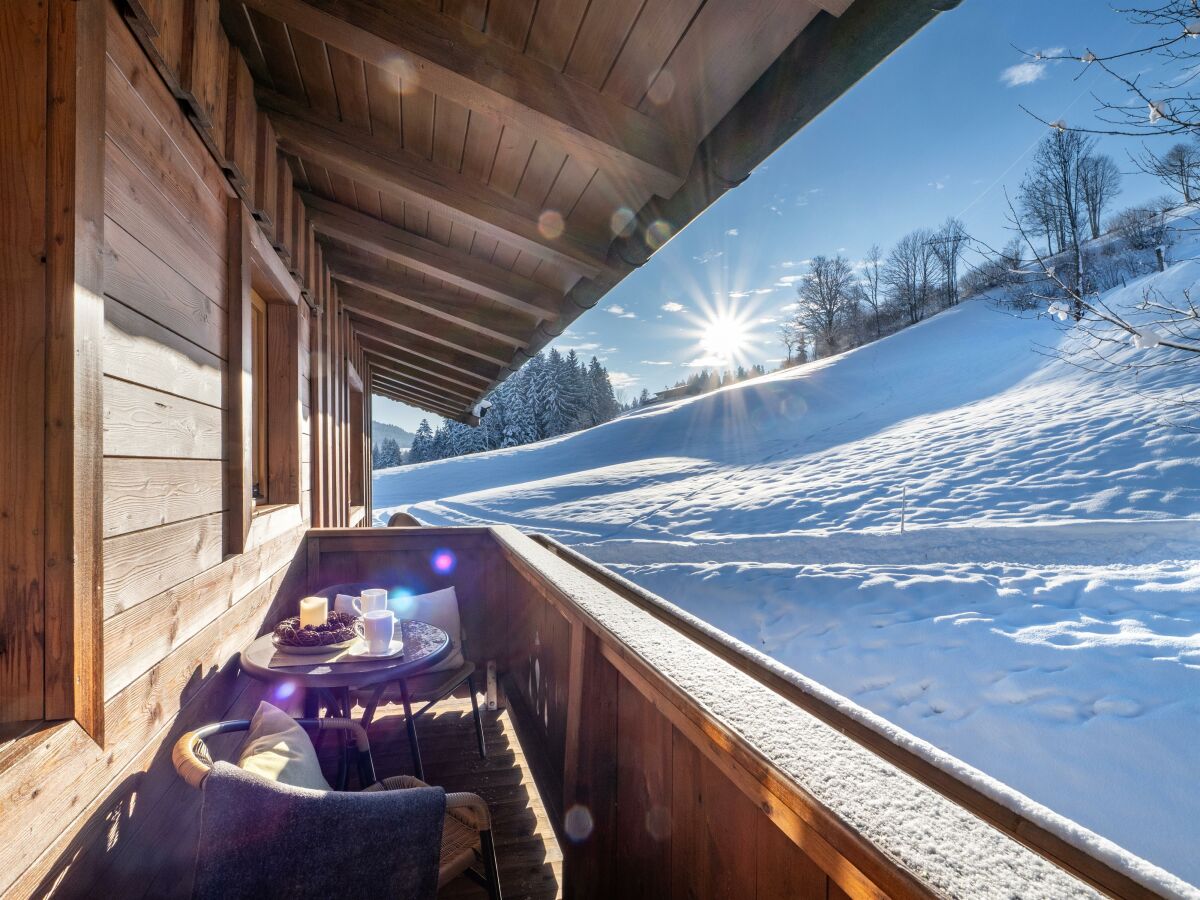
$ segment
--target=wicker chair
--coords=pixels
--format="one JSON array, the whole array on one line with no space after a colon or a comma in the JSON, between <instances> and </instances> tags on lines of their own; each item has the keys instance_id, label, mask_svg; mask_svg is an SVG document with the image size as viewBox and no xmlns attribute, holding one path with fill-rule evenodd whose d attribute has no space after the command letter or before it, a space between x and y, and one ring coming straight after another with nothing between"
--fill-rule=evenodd
<instances>
[{"instance_id":1,"label":"wicker chair","mask_svg":"<svg viewBox=\"0 0 1200 900\"><path fill-rule=\"evenodd\" d=\"M491 900L502 900L489 810L485 801L473 793L446 793L446 812L439 863L439 890L461 875L466 875L487 890ZM182 735L172 749L172 761L179 776L192 787L200 790L214 763L204 740L222 734L248 730L249 720L231 720L208 725ZM377 782L367 734L361 725L349 719L324 718L320 719L297 719L297 723L309 730L348 732L354 743L360 781L371 785L365 791L397 790L427 786L424 782L411 776L395 776Z\"/></svg>"},{"instance_id":2,"label":"wicker chair","mask_svg":"<svg viewBox=\"0 0 1200 900\"><path fill-rule=\"evenodd\" d=\"M389 519L386 527L421 527L421 522L409 513L403 512L395 512Z\"/></svg>"}]
</instances>

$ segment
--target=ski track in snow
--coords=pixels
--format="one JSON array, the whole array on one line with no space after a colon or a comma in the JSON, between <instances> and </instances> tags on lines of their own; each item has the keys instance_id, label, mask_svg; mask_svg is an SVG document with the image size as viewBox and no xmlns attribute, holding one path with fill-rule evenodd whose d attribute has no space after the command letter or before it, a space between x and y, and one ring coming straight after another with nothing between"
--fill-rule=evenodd
<instances>
[{"instance_id":1,"label":"ski track in snow","mask_svg":"<svg viewBox=\"0 0 1200 900\"><path fill-rule=\"evenodd\" d=\"M1200 780L1195 776L1200 742L1200 434L1164 422L1165 399L1198 394L1200 368L1185 363L1140 374L1083 372L1044 350L1070 347L1069 331L1032 316L1013 316L976 300L863 349L696 398L640 410L598 428L534 445L375 473L376 519L405 508L430 525L505 523L552 535L641 585L1049 807L1194 883L1200 883ZM1200 282L1200 263L1186 262L1108 294L1105 302L1129 308L1148 282L1173 292Z\"/></svg>"}]
</instances>

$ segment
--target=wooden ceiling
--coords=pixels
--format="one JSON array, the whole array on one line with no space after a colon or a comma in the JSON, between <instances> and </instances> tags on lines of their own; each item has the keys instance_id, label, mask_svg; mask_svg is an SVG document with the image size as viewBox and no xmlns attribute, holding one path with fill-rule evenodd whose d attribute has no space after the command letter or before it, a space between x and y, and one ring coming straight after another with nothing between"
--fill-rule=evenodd
<instances>
[{"instance_id":1,"label":"wooden ceiling","mask_svg":"<svg viewBox=\"0 0 1200 900\"><path fill-rule=\"evenodd\" d=\"M753 166L813 115L786 92L806 90L804 79L764 75L801 47L803 57L787 64L801 75L821 58L812 93L818 96L838 60L826 51L857 32L869 48L844 51L856 60L835 74L828 102L932 16L930 9L900 14L908 0L833 0L409 0L222 0L222 23L254 74L257 101L270 115L368 363L372 390L443 415L470 421L474 404L649 255L643 229L660 218L677 231L750 169L715 174L704 143L721 122L748 113L765 129L741 165ZM735 109L766 81L772 82L755 110ZM863 34L872 24L886 23L886 36ZM863 24L838 25L857 15Z\"/></svg>"}]
</instances>

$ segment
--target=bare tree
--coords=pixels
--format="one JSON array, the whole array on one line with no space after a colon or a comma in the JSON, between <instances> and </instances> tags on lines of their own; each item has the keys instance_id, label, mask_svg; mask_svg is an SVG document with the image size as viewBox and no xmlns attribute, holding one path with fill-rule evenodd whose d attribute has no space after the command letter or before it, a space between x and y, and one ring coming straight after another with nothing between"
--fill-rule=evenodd
<instances>
[{"instance_id":1,"label":"bare tree","mask_svg":"<svg viewBox=\"0 0 1200 900\"><path fill-rule=\"evenodd\" d=\"M1105 155L1093 154L1081 160L1080 185L1091 231L1092 239L1100 238L1102 217L1106 209L1121 191L1121 174L1113 160Z\"/></svg>"},{"instance_id":2,"label":"bare tree","mask_svg":"<svg viewBox=\"0 0 1200 900\"><path fill-rule=\"evenodd\" d=\"M1031 167L1032 183L1046 194L1045 201L1056 211L1060 234L1059 251L1071 251L1074 258L1074 282L1080 294L1086 293L1085 259L1082 249L1085 211L1082 170L1091 154L1096 140L1078 132L1056 128L1039 143Z\"/></svg>"},{"instance_id":3,"label":"bare tree","mask_svg":"<svg viewBox=\"0 0 1200 900\"><path fill-rule=\"evenodd\" d=\"M1028 232L1044 236L1046 243L1046 255L1053 256L1065 247L1065 235L1058 207L1054 200L1053 192L1043 174L1036 168L1027 173L1019 188L1018 201L1023 223Z\"/></svg>"},{"instance_id":4,"label":"bare tree","mask_svg":"<svg viewBox=\"0 0 1200 900\"><path fill-rule=\"evenodd\" d=\"M1200 151L1195 146L1185 143L1177 143L1160 156L1148 150L1135 160L1144 171L1158 178L1169 188L1180 195L1184 203L1190 203L1200 195Z\"/></svg>"},{"instance_id":5,"label":"bare tree","mask_svg":"<svg viewBox=\"0 0 1200 900\"><path fill-rule=\"evenodd\" d=\"M802 325L795 318L782 323L779 328L780 340L784 344L786 352L785 367L806 361L805 336Z\"/></svg>"},{"instance_id":6,"label":"bare tree","mask_svg":"<svg viewBox=\"0 0 1200 900\"><path fill-rule=\"evenodd\" d=\"M914 324L922 320L926 314L938 264L932 245L933 233L927 229L919 229L904 236L890 252L883 272L883 278L889 289L892 302L904 312L910 324Z\"/></svg>"},{"instance_id":7,"label":"bare tree","mask_svg":"<svg viewBox=\"0 0 1200 900\"><path fill-rule=\"evenodd\" d=\"M848 304L854 284L852 267L845 257L838 255L833 257L817 256L810 261L808 275L796 286L799 300L795 321L810 332L814 339L814 355L818 357L830 355L838 349L838 331L846 316Z\"/></svg>"},{"instance_id":8,"label":"bare tree","mask_svg":"<svg viewBox=\"0 0 1200 900\"><path fill-rule=\"evenodd\" d=\"M945 306L955 306L959 300L958 277L958 262L969 237L965 227L961 220L955 217L949 217L933 237L931 244L934 252L942 266L944 274Z\"/></svg>"},{"instance_id":9,"label":"bare tree","mask_svg":"<svg viewBox=\"0 0 1200 900\"><path fill-rule=\"evenodd\" d=\"M877 244L873 244L868 251L863 263L863 280L861 293L863 303L871 309L875 338L881 337L881 329L880 312L883 299L881 291L882 281L883 257L881 249Z\"/></svg>"}]
</instances>

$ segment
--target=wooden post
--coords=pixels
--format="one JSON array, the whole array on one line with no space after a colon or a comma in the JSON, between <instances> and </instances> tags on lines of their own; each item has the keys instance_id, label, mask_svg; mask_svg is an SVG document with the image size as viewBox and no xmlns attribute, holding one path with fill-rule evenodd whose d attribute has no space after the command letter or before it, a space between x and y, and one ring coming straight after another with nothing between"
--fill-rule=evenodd
<instances>
[{"instance_id":1,"label":"wooden post","mask_svg":"<svg viewBox=\"0 0 1200 900\"><path fill-rule=\"evenodd\" d=\"M105 0L54 0L49 7L48 123L46 310L45 649L45 719L74 718L98 743L103 741L102 581L102 348L104 321Z\"/></svg>"},{"instance_id":2,"label":"wooden post","mask_svg":"<svg viewBox=\"0 0 1200 900\"><path fill-rule=\"evenodd\" d=\"M251 256L250 229L255 227L239 198L234 196L227 199L228 249L227 272L228 321L226 370L223 384L224 404L224 437L223 446L226 517L225 540L226 555L244 552L251 522L253 503L251 495L252 474L252 345L250 267Z\"/></svg>"}]
</instances>

